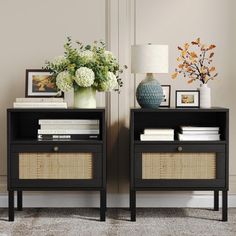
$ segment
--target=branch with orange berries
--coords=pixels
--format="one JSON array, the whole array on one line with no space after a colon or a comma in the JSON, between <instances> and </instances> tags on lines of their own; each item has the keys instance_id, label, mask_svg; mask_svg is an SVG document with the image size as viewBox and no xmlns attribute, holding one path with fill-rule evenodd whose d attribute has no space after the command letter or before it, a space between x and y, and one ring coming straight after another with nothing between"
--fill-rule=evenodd
<instances>
[{"instance_id":1,"label":"branch with orange berries","mask_svg":"<svg viewBox=\"0 0 236 236\"><path fill-rule=\"evenodd\" d=\"M214 66L210 66L213 60L214 53L213 50L217 47L213 44L212 44L208 46L204 44L202 44L200 38L195 39L197 40L191 42L191 45L188 43L184 43L183 47L178 46L178 50L180 51L180 55L177 59L178 63L179 61L178 67L172 75L172 79L177 79L179 74L180 76L181 74L186 78L188 78L188 83L191 83L197 80L198 80L204 84L208 83L210 80L214 80L217 76L216 70ZM195 51L190 49L191 46L193 47L197 47Z\"/></svg>"}]
</instances>

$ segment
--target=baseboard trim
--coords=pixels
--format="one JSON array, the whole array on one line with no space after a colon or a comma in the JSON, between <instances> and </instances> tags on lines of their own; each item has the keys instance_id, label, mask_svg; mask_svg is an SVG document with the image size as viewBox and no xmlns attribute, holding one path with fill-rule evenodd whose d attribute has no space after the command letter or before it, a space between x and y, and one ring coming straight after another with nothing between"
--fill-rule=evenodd
<instances>
[{"instance_id":1,"label":"baseboard trim","mask_svg":"<svg viewBox=\"0 0 236 236\"><path fill-rule=\"evenodd\" d=\"M23 198L23 206L27 208L31 207L34 208L47 208L51 207L55 208L76 207L99 207L99 194L96 192L84 193L86 192L25 192ZM155 208L166 207L177 207L200 208L213 208L213 194L202 194L180 193L167 192L163 193L137 193L137 207L151 207ZM109 208L125 208L129 206L129 194L108 194L107 199L107 204ZM2 193L0 196L0 207L4 208L8 206L8 197L6 193ZM229 207L236 207L236 194L229 194ZM221 196L220 198L220 207L221 205Z\"/></svg>"}]
</instances>

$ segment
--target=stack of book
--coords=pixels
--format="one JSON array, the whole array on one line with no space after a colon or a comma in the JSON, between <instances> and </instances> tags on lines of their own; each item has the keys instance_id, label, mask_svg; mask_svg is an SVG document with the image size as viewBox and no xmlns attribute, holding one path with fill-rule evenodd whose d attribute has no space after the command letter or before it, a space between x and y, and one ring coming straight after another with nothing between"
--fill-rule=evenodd
<instances>
[{"instance_id":1,"label":"stack of book","mask_svg":"<svg viewBox=\"0 0 236 236\"><path fill-rule=\"evenodd\" d=\"M184 141L218 141L220 140L219 127L205 127L187 126L184 126L180 127L180 133L178 133L178 136L179 140Z\"/></svg>"},{"instance_id":2,"label":"stack of book","mask_svg":"<svg viewBox=\"0 0 236 236\"><path fill-rule=\"evenodd\" d=\"M16 100L13 104L13 107L16 108L67 108L67 103L63 101L65 100L62 98L16 98Z\"/></svg>"},{"instance_id":3,"label":"stack of book","mask_svg":"<svg viewBox=\"0 0 236 236\"><path fill-rule=\"evenodd\" d=\"M140 140L143 141L173 141L174 139L174 129L144 129L144 133L140 135Z\"/></svg>"},{"instance_id":4,"label":"stack of book","mask_svg":"<svg viewBox=\"0 0 236 236\"><path fill-rule=\"evenodd\" d=\"M95 139L95 140L99 139L99 120L87 119L40 119L39 121L40 129L38 129L38 140L88 140Z\"/></svg>"}]
</instances>

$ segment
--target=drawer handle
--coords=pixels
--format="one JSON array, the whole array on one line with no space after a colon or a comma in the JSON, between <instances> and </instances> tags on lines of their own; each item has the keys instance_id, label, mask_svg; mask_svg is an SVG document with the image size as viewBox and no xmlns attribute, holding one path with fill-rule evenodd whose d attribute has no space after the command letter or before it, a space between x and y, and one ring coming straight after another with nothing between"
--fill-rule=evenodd
<instances>
[{"instance_id":1,"label":"drawer handle","mask_svg":"<svg viewBox=\"0 0 236 236\"><path fill-rule=\"evenodd\" d=\"M59 147L56 146L52 149L56 152L59 151Z\"/></svg>"},{"instance_id":2,"label":"drawer handle","mask_svg":"<svg viewBox=\"0 0 236 236\"><path fill-rule=\"evenodd\" d=\"M179 152L183 151L183 149L180 145L177 149Z\"/></svg>"}]
</instances>

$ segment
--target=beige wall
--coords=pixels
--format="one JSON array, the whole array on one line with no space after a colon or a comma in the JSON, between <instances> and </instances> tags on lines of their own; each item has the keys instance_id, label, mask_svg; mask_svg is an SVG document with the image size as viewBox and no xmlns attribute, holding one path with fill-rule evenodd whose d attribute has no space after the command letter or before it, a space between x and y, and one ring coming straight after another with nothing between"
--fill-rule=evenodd
<instances>
[{"instance_id":1,"label":"beige wall","mask_svg":"<svg viewBox=\"0 0 236 236\"><path fill-rule=\"evenodd\" d=\"M213 43L217 45L215 57L215 64L219 74L218 79L208 84L212 89L212 106L222 106L230 108L230 177L233 184L230 184L230 188L236 192L235 179L236 181L236 160L234 157L236 154L235 142L236 138L235 127L236 114L235 95L235 60L232 51L236 51L235 38L236 29L235 28L235 16L236 5L234 0L200 0L196 1L192 0L151 0L147 1L143 0L136 0L136 44L149 43L168 44L170 52L169 67L172 73L176 65L176 60L178 53L176 47L186 42L199 37L206 43ZM171 105L175 106L174 93L176 89L195 89L199 87L199 83L195 83L191 85L187 84L182 78L174 81L170 79L170 74L159 76L159 81L163 84L171 84L172 88L172 94ZM142 78L142 76L137 76L137 85Z\"/></svg>"},{"instance_id":2,"label":"beige wall","mask_svg":"<svg viewBox=\"0 0 236 236\"><path fill-rule=\"evenodd\" d=\"M15 98L24 96L25 84L25 68L41 68L44 64L45 60L50 59L56 56L63 54L63 46L67 36L71 36L75 40L79 40L85 42L92 42L96 39L106 39L106 31L105 0L65 0L61 1L55 0L42 1L36 0L0 0L0 52L1 56L0 65L1 76L0 97L0 128L1 132L0 141L0 154L1 158L0 167L1 176L6 174L6 108L11 107ZM101 105L104 105L104 95L101 95L103 98L99 98Z\"/></svg>"},{"instance_id":3,"label":"beige wall","mask_svg":"<svg viewBox=\"0 0 236 236\"><path fill-rule=\"evenodd\" d=\"M6 175L6 108L11 106L15 98L24 95L25 68L40 68L45 60L61 54L63 50L62 46L67 35L85 42L90 42L96 39L106 39L109 47L119 58L121 64L130 65L130 45L144 43L161 43L169 45L170 55L170 72L175 69L177 53L176 46L199 36L207 43L214 42L217 46L215 63L219 73L218 79L210 84L212 91L212 102L214 106L225 106L231 109L230 123L231 127L230 139L230 188L232 193L236 193L236 162L234 157L236 153L235 141L236 135L234 131L236 127L234 120L236 119L235 92L236 84L235 62L232 51L236 52L236 46L231 43L236 42L235 15L236 5L235 0L109 0L49 0L45 1L33 0L0 0L0 48L1 56L0 67L1 75L0 98L0 128L1 132L0 141L0 175ZM106 105L108 116L108 181L110 193L127 193L128 187L128 140L129 108L136 105L134 93L137 85L143 76L137 75L135 79L128 68L124 75L124 86L120 95L114 93L98 96L98 105ZM172 94L171 105L174 106L174 89L198 88L199 84L194 84L190 86L183 80L172 81L169 75L159 75L159 81L163 84L172 84Z\"/></svg>"},{"instance_id":4,"label":"beige wall","mask_svg":"<svg viewBox=\"0 0 236 236\"><path fill-rule=\"evenodd\" d=\"M231 108L230 113L231 111L230 121L230 173L231 177L230 188L231 192L236 193L236 162L235 158L236 154L236 102L235 104L236 96L235 92L236 86L236 69L235 71L236 66L236 62L235 58L236 52L236 44L235 46L236 40L236 26L235 28L236 22L236 13L235 15L236 7L236 1L233 1L233 3L231 11L232 12L231 17L232 21L231 22L232 35L230 44L232 49L230 53L231 62L230 65L230 79L231 77L230 88L232 88L228 91L231 93L230 105ZM227 92L227 90L225 94L229 94Z\"/></svg>"}]
</instances>

